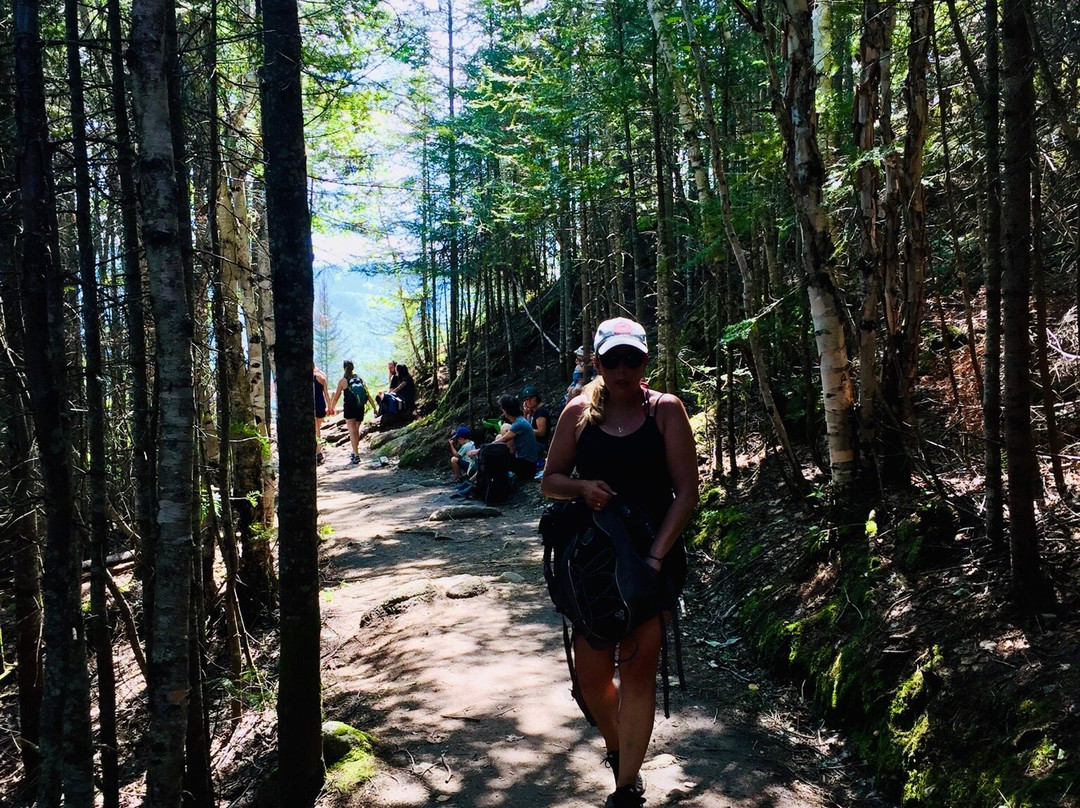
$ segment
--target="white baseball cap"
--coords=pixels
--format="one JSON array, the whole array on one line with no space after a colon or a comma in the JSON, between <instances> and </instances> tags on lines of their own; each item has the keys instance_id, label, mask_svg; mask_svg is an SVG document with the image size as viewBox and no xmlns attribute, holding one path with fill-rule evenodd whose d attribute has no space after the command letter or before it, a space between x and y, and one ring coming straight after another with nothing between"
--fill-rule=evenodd
<instances>
[{"instance_id":1,"label":"white baseball cap","mask_svg":"<svg viewBox=\"0 0 1080 808\"><path fill-rule=\"evenodd\" d=\"M594 352L602 356L613 347L626 345L648 355L648 349L645 330L641 325L630 319L621 317L606 320L599 325L594 336Z\"/></svg>"}]
</instances>

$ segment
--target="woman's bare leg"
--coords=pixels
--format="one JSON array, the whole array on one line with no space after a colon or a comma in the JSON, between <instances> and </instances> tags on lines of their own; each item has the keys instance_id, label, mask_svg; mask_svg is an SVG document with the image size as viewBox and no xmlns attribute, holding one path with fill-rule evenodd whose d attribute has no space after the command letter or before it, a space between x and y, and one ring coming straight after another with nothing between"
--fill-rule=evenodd
<instances>
[{"instance_id":1,"label":"woman's bare leg","mask_svg":"<svg viewBox=\"0 0 1080 808\"><path fill-rule=\"evenodd\" d=\"M360 422L358 419L347 419L347 426L353 455L358 455L359 430Z\"/></svg>"},{"instance_id":2,"label":"woman's bare leg","mask_svg":"<svg viewBox=\"0 0 1080 808\"><path fill-rule=\"evenodd\" d=\"M619 665L618 746L620 757L617 786L634 785L646 754L652 733L656 703L656 679L661 641L660 621L657 617L638 627L631 636L620 645L620 655L625 658Z\"/></svg>"},{"instance_id":3,"label":"woman's bare leg","mask_svg":"<svg viewBox=\"0 0 1080 808\"><path fill-rule=\"evenodd\" d=\"M595 650L584 639L577 637L574 641L574 663L581 695L594 719L609 751L619 750L619 711L618 706L619 696L614 680L614 659L612 650Z\"/></svg>"}]
</instances>

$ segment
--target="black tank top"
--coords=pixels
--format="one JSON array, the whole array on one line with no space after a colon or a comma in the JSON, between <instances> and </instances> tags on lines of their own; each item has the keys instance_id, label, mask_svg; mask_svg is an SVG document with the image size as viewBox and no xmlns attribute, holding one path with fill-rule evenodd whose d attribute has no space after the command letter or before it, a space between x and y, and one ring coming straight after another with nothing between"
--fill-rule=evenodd
<instances>
[{"instance_id":1,"label":"black tank top","mask_svg":"<svg viewBox=\"0 0 1080 808\"><path fill-rule=\"evenodd\" d=\"M655 418L655 402L651 402L643 425L629 434L619 436L606 433L598 426L586 424L578 439L575 465L580 479L602 479L617 493L617 500L636 506L646 514L654 530L658 529L674 498L671 477L668 469L663 435L660 431ZM681 536L666 554L660 574L669 581L672 596L677 597L683 586L686 574L686 555ZM636 548L642 556L646 555L650 548L644 546Z\"/></svg>"},{"instance_id":2,"label":"black tank top","mask_svg":"<svg viewBox=\"0 0 1080 808\"><path fill-rule=\"evenodd\" d=\"M668 470L663 436L657 426L654 412L649 412L640 428L626 435L616 436L605 432L598 426L586 424L577 441L576 466L581 479L602 479L615 491L621 501L633 504L644 510L655 528L659 526L673 498L671 480Z\"/></svg>"}]
</instances>

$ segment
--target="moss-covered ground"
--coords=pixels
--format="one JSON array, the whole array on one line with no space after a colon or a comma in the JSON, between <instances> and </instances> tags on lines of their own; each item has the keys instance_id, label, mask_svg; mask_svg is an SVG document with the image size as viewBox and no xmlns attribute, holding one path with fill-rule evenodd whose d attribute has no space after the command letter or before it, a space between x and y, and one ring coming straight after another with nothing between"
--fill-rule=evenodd
<instances>
[{"instance_id":1,"label":"moss-covered ground","mask_svg":"<svg viewBox=\"0 0 1080 808\"><path fill-rule=\"evenodd\" d=\"M733 493L719 488L704 495L693 529L693 544L717 561L716 585L724 592L720 606L736 623L735 631L749 639L760 662L796 682L821 714L842 730L861 757L873 767L880 788L903 806L954 808L1031 808L1080 805L1080 638L1077 631L1075 562L1066 556L1049 559L1061 576L1071 574L1072 592L1061 586L1062 608L1058 614L1023 614L1010 606L1008 556L980 543L970 502L946 502L923 491L889 503L831 504L823 494L795 504L776 498L777 483L760 469L751 482Z\"/></svg>"}]
</instances>

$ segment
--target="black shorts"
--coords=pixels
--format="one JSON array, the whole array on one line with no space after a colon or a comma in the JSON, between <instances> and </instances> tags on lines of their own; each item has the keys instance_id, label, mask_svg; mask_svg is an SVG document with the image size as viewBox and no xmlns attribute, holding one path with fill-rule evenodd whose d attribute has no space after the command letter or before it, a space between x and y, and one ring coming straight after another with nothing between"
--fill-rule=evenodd
<instances>
[{"instance_id":1,"label":"black shorts","mask_svg":"<svg viewBox=\"0 0 1080 808\"><path fill-rule=\"evenodd\" d=\"M362 421L364 416L364 406L359 404L351 403L346 397L343 412L344 418L348 420L350 419L355 420Z\"/></svg>"}]
</instances>

